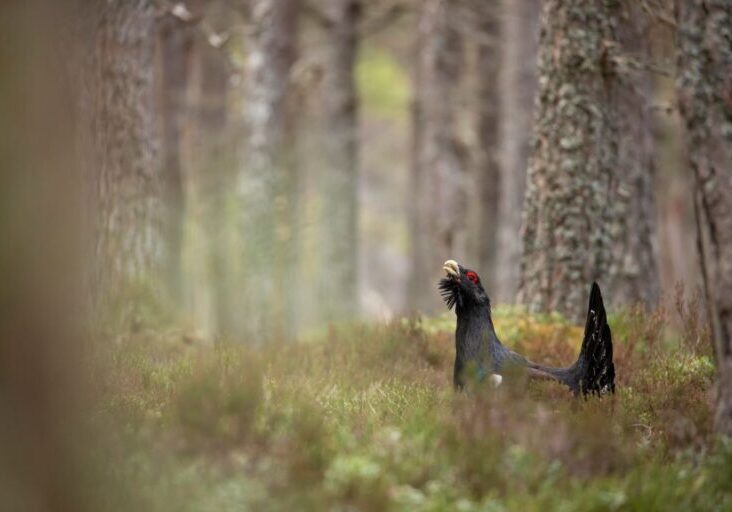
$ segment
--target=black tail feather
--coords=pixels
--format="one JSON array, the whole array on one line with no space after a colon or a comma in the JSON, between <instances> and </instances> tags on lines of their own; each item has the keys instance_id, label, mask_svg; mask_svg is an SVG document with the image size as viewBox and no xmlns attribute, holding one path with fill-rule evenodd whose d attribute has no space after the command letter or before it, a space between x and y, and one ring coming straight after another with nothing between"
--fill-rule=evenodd
<instances>
[{"instance_id":1,"label":"black tail feather","mask_svg":"<svg viewBox=\"0 0 732 512\"><path fill-rule=\"evenodd\" d=\"M597 283L593 282L590 294L586 324L582 346L578 359L569 372L572 381L570 387L576 392L580 392L584 395L614 393L615 389L615 372L613 360L613 351L611 331L607 321L607 317L600 289Z\"/></svg>"},{"instance_id":2,"label":"black tail feather","mask_svg":"<svg viewBox=\"0 0 732 512\"><path fill-rule=\"evenodd\" d=\"M613 360L613 351L611 331L607 322L607 318L600 289L596 282L593 283L590 294L586 324L582 346L577 361L571 366L567 368L554 368L530 363L530 367L544 374L548 374L566 385L576 394L580 393L584 396L591 394L601 395L615 392L615 372Z\"/></svg>"}]
</instances>

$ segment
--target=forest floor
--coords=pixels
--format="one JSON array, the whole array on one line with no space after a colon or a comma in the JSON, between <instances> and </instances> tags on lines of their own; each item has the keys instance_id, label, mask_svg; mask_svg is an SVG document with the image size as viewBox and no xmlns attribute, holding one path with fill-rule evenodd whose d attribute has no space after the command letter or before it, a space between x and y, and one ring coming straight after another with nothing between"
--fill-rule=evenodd
<instances>
[{"instance_id":1,"label":"forest floor","mask_svg":"<svg viewBox=\"0 0 732 512\"><path fill-rule=\"evenodd\" d=\"M95 397L88 441L92 447L86 466L88 498L106 510L201 511L401 510L405 511L600 510L732 510L732 444L714 441L712 408L713 362L699 316L679 303L674 313L630 311L610 318L615 344L617 395L582 401L552 382L527 382L518 375L497 389L485 385L457 394L451 386L454 316L396 321L386 325L365 324L335 328L302 344L275 344L257 350L231 344L214 348L194 341L172 329L143 330L97 352L92 363ZM496 328L504 343L537 361L563 366L574 361L583 331L554 316L530 316L520 309L499 307L495 313Z\"/></svg>"}]
</instances>

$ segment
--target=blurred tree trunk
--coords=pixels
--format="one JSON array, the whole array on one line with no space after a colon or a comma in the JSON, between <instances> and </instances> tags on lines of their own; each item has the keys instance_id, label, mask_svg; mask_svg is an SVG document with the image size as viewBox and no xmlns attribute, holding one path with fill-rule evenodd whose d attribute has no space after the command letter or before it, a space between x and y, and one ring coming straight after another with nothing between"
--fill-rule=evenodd
<instances>
[{"instance_id":1,"label":"blurred tree trunk","mask_svg":"<svg viewBox=\"0 0 732 512\"><path fill-rule=\"evenodd\" d=\"M82 453L88 453L91 439L78 434L84 430L88 384L86 360L81 353L83 334L81 324L85 307L81 295L83 251L81 230L84 200L81 168L74 152L78 127L75 105L88 99L80 91L77 45L90 48L89 32L69 33L69 27L79 25L81 13L71 1L5 0L0 3L0 113L0 226L3 242L0 247L0 269L3 285L0 289L0 483L0 508L17 512L51 511L70 512L101 509L103 503L90 503L83 481L89 475Z\"/></svg>"},{"instance_id":2,"label":"blurred tree trunk","mask_svg":"<svg viewBox=\"0 0 732 512\"><path fill-rule=\"evenodd\" d=\"M730 32L732 25L732 4L728 1L694 1L676 1L678 62L678 74L677 85L681 111L685 123L689 164L695 180L694 201L698 233L697 241L718 370L718 377L716 427L721 434L732 435L732 39Z\"/></svg>"},{"instance_id":3,"label":"blurred tree trunk","mask_svg":"<svg viewBox=\"0 0 732 512\"><path fill-rule=\"evenodd\" d=\"M479 193L479 206L480 212L478 224L480 229L474 235L478 244L478 264L486 289L490 295L494 289L498 273L496 266L498 227L501 223L499 208L501 181L499 161L499 134L500 120L499 81L501 64L499 43L502 39L500 24L500 12L493 3L480 0L469 4L476 30L477 55L476 60L478 113L476 130L477 134L477 181Z\"/></svg>"},{"instance_id":4,"label":"blurred tree trunk","mask_svg":"<svg viewBox=\"0 0 732 512\"><path fill-rule=\"evenodd\" d=\"M186 3L195 19L202 19L192 39L186 100L187 110L182 137L183 168L188 177L185 188L189 225L190 240L186 245L188 262L193 268L186 273L187 302L204 334L222 338L236 334L237 318L242 317L236 295L241 292L240 284L235 277L239 255L234 248L236 221L229 213L237 166L236 147L241 146L228 121L230 67L226 48L211 45L209 38L231 24L231 7L221 2L212 3L206 0L195 0Z\"/></svg>"},{"instance_id":5,"label":"blurred tree trunk","mask_svg":"<svg viewBox=\"0 0 732 512\"><path fill-rule=\"evenodd\" d=\"M322 183L324 207L322 251L325 274L321 281L323 304L327 321L352 317L358 312L358 280L357 276L358 234L358 107L355 78L355 69L359 41L358 28L363 3L359 0L329 0L323 9L327 20L322 97L326 127L325 146L325 172Z\"/></svg>"},{"instance_id":6,"label":"blurred tree trunk","mask_svg":"<svg viewBox=\"0 0 732 512\"><path fill-rule=\"evenodd\" d=\"M233 182L232 171L235 167L232 147L226 138L229 72L225 56L221 50L210 47L206 41L200 40L196 57L199 75L200 95L197 103L196 124L199 135L197 142L202 151L197 160L197 169L202 186L200 194L204 204L204 215L203 224L208 242L207 247L207 272L212 291L212 310L214 314L215 331L227 334L234 333L237 314L235 296L237 292L235 280L231 280L231 250L227 229L230 225L226 215L226 207L229 191Z\"/></svg>"},{"instance_id":7,"label":"blurred tree trunk","mask_svg":"<svg viewBox=\"0 0 732 512\"><path fill-rule=\"evenodd\" d=\"M465 242L466 195L463 157L455 132L455 111L462 64L462 43L454 22L455 10L450 8L446 0L426 0L422 5L419 23L417 70L415 74L413 114L413 152L411 200L411 247L410 252L409 303L417 310L431 311L437 302L434 284L441 274L441 263L448 258L462 259Z\"/></svg>"},{"instance_id":8,"label":"blurred tree trunk","mask_svg":"<svg viewBox=\"0 0 732 512\"><path fill-rule=\"evenodd\" d=\"M97 6L95 41L91 81L91 96L86 104L92 124L91 140L95 150L94 196L97 212L95 245L96 285L103 296L144 280L154 280L161 270L165 256L164 213L161 192L162 179L158 157L159 142L154 119L154 94L155 3L151 0L124 1L116 0Z\"/></svg>"},{"instance_id":9,"label":"blurred tree trunk","mask_svg":"<svg viewBox=\"0 0 732 512\"><path fill-rule=\"evenodd\" d=\"M521 237L517 235L521 229L521 215L526 187L526 171L529 159L534 101L537 87L537 57L539 33L540 0L504 0L501 5L502 15L500 103L503 107L500 140L502 161L500 167L498 217L500 221L497 235L495 273L495 298L500 301L515 302L518 288L520 267L517 263L521 255Z\"/></svg>"},{"instance_id":10,"label":"blurred tree trunk","mask_svg":"<svg viewBox=\"0 0 732 512\"><path fill-rule=\"evenodd\" d=\"M528 173L528 186L524 210L522 235L523 243L519 299L535 311L559 311L572 320L580 320L584 313L589 285L593 280L608 281L612 260L614 174L617 168L617 107L613 103L612 91L614 76L612 49L614 14L605 2L577 0L565 1L549 0L543 5L539 53L539 86L533 148Z\"/></svg>"},{"instance_id":11,"label":"blurred tree trunk","mask_svg":"<svg viewBox=\"0 0 732 512\"><path fill-rule=\"evenodd\" d=\"M644 69L631 69L638 66L628 66L624 74L619 75L614 87L618 108L618 163L619 189L614 202L614 213L617 224L615 229L613 247L615 251L607 295L613 304L629 304L642 303L649 307L657 301L659 292L659 278L656 249L656 213L654 187L655 163L655 147L653 131L653 117L649 109L653 94L653 77ZM650 60L650 41L649 26L651 21L640 5L633 2L623 2L618 5L621 17L617 26L617 33L620 50L627 61L645 64Z\"/></svg>"},{"instance_id":12,"label":"blurred tree trunk","mask_svg":"<svg viewBox=\"0 0 732 512\"><path fill-rule=\"evenodd\" d=\"M165 275L169 289L176 298L180 300L182 242L183 238L183 222L185 210L181 141L184 120L188 114L187 97L189 70L195 30L195 25L188 23L169 13L158 18L158 89L162 138L162 179L163 195L166 207L165 214L166 248L169 256L166 264Z\"/></svg>"},{"instance_id":13,"label":"blurred tree trunk","mask_svg":"<svg viewBox=\"0 0 732 512\"><path fill-rule=\"evenodd\" d=\"M423 70L418 63L411 71L412 95L410 102L410 158L409 193L407 201L409 244L409 274L407 280L406 302L408 310L417 311L424 308L426 300L420 298L426 291L426 284L422 281L428 270L428 264L425 252L428 248L429 241L427 236L426 221L422 216L424 207L419 194L425 192L426 185L419 161L420 147L423 137L423 116L422 107L419 96L419 89L423 81ZM419 31L415 44L415 55L420 50L423 37Z\"/></svg>"},{"instance_id":14,"label":"blurred tree trunk","mask_svg":"<svg viewBox=\"0 0 732 512\"><path fill-rule=\"evenodd\" d=\"M299 0L252 0L251 5L251 24L246 43L248 84L244 107L248 133L248 140L244 172L239 188L243 225L241 231L244 247L244 299L241 331L256 335L267 333L282 336L289 334L295 319L293 286L294 254L293 242L294 216L296 202L297 178L294 166L294 135L291 99L291 69L295 60L295 44L299 4Z\"/></svg>"}]
</instances>

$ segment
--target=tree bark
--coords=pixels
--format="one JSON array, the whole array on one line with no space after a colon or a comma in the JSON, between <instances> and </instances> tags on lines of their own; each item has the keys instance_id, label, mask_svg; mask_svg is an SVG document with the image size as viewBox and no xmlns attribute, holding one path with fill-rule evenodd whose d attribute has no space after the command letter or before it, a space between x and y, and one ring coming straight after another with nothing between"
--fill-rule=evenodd
<instances>
[{"instance_id":1,"label":"tree bark","mask_svg":"<svg viewBox=\"0 0 732 512\"><path fill-rule=\"evenodd\" d=\"M193 40L190 59L187 98L187 114L182 135L182 151L186 181L187 210L191 241L186 245L189 269L186 274L187 302L198 325L206 335L214 335L219 339L228 338L236 334L237 319L241 317L241 309L237 298L242 285L237 278L237 262L240 256L233 247L232 239L236 238L237 222L230 213L237 167L236 147L241 146L228 122L228 107L230 70L226 49L212 46L203 30L197 30ZM229 14L228 8L218 4L207 10L206 0L186 3L195 17L203 17L207 26L220 26Z\"/></svg>"},{"instance_id":2,"label":"tree bark","mask_svg":"<svg viewBox=\"0 0 732 512\"><path fill-rule=\"evenodd\" d=\"M176 299L181 299L181 263L183 236L183 224L185 212L185 201L182 156L182 134L184 122L189 113L187 104L188 82L195 30L195 26L179 19L169 13L158 19L158 63L157 67L158 91L162 140L162 189L166 210L165 235L168 258L165 273L168 288Z\"/></svg>"},{"instance_id":3,"label":"tree bark","mask_svg":"<svg viewBox=\"0 0 732 512\"><path fill-rule=\"evenodd\" d=\"M614 15L605 2L578 0L564 1L548 0L542 11L539 58L539 86L533 146L528 172L528 185L523 217L521 271L519 299L535 311L559 311L572 320L580 320L583 314L589 282L606 280L612 264L611 241L614 218L611 207L614 193L617 141L616 108L612 103L611 90L614 72L612 51Z\"/></svg>"},{"instance_id":4,"label":"tree bark","mask_svg":"<svg viewBox=\"0 0 732 512\"><path fill-rule=\"evenodd\" d=\"M486 290L492 294L499 271L496 266L498 228L503 220L499 216L499 206L501 186L501 176L499 162L499 134L500 120L499 81L501 64L499 43L502 39L500 24L500 13L494 4L479 1L470 3L477 34L477 55L476 59L478 115L476 129L478 146L477 151L476 180L479 192L479 231L473 234L478 242L478 263Z\"/></svg>"},{"instance_id":5,"label":"tree bark","mask_svg":"<svg viewBox=\"0 0 732 512\"><path fill-rule=\"evenodd\" d=\"M252 2L250 34L246 42L248 87L245 100L245 120L249 131L248 136L245 167L239 186L242 222L241 234L244 246L244 299L241 331L258 336L270 334L283 337L290 331L294 318L293 275L293 221L297 187L293 153L293 117L291 111L291 69L295 59L295 43L299 2L295 0L256 0Z\"/></svg>"},{"instance_id":6,"label":"tree bark","mask_svg":"<svg viewBox=\"0 0 732 512\"><path fill-rule=\"evenodd\" d=\"M495 297L498 301L514 302L518 291L521 249L521 237L516 235L521 231L521 215L526 187L526 170L528 166L533 119L533 109L537 86L537 59L539 32L540 0L503 0L502 5L502 23L500 103L505 113L501 119L500 143L502 160L500 167L498 217L500 221L498 228L496 248Z\"/></svg>"},{"instance_id":7,"label":"tree bark","mask_svg":"<svg viewBox=\"0 0 732 512\"><path fill-rule=\"evenodd\" d=\"M322 183L324 206L324 216L321 226L323 238L321 244L325 274L321 280L322 298L326 321L353 317L358 311L358 280L357 276L358 230L358 102L354 75L359 43L358 29L362 6L361 0L328 0L324 10L327 19L322 96L326 130L325 139L325 172Z\"/></svg>"},{"instance_id":8,"label":"tree bark","mask_svg":"<svg viewBox=\"0 0 732 512\"><path fill-rule=\"evenodd\" d=\"M441 263L448 258L462 259L465 244L466 212L465 174L462 155L455 132L455 112L462 60L461 40L453 20L455 13L446 0L428 0L423 3L419 21L418 54L413 111L414 118L412 179L411 202L410 209L412 213L410 278L408 287L410 302L416 310L433 311L438 303L433 286L441 272Z\"/></svg>"},{"instance_id":9,"label":"tree bark","mask_svg":"<svg viewBox=\"0 0 732 512\"><path fill-rule=\"evenodd\" d=\"M78 47L90 48L89 32L75 30L87 13L78 9L74 1L6 0L0 3L0 113L0 216L4 241L0 247L0 273L3 285L0 289L0 371L1 378L0 423L0 493L3 509L20 511L49 510L64 512L97 510L105 504L91 501L84 485L89 441L78 434L89 424L83 419L88 411L88 357L81 353L85 334L81 324L86 302L81 299L82 265L82 218L90 215L83 207L81 166L74 152L79 121L75 106L83 100L76 59Z\"/></svg>"},{"instance_id":10,"label":"tree bark","mask_svg":"<svg viewBox=\"0 0 732 512\"><path fill-rule=\"evenodd\" d=\"M230 278L234 274L231 260L232 254L227 227L231 226L226 214L226 204L234 177L232 171L235 167L231 142L226 134L227 124L228 89L229 72L224 54L219 49L211 48L205 41L201 41L197 58L200 81L200 93L196 117L196 124L199 134L198 142L203 151L196 170L199 175L201 200L204 204L203 224L207 241L206 265L208 279L212 292L212 310L214 314L214 331L224 335L234 333L237 319L236 281Z\"/></svg>"},{"instance_id":11,"label":"tree bark","mask_svg":"<svg viewBox=\"0 0 732 512\"><path fill-rule=\"evenodd\" d=\"M90 105L91 137L95 151L94 196L97 212L95 247L96 273L96 288L103 296L143 281L154 280L161 270L166 256L163 231L164 213L161 195L161 176L158 154L159 143L154 120L154 82L155 4L148 0L125 1L117 0L101 5L95 29L95 53L92 67Z\"/></svg>"},{"instance_id":12,"label":"tree bark","mask_svg":"<svg viewBox=\"0 0 732 512\"><path fill-rule=\"evenodd\" d=\"M698 232L697 241L716 358L718 374L716 425L718 432L732 436L732 2L725 0L708 1L676 1L678 64L677 87L681 111L685 124L689 165L694 177L694 202Z\"/></svg>"},{"instance_id":13,"label":"tree bark","mask_svg":"<svg viewBox=\"0 0 732 512\"><path fill-rule=\"evenodd\" d=\"M623 2L618 5L621 18L617 26L617 35L620 49L626 62L637 63L618 76L614 91L618 107L618 164L619 186L614 203L615 222L613 267L609 273L612 279L609 283L608 297L613 304L630 304L641 303L649 307L657 301L659 292L659 274L657 266L655 189L654 185L655 165L655 148L653 130L653 118L648 106L653 94L653 78L642 66L650 58L649 19L640 6L633 2Z\"/></svg>"}]
</instances>

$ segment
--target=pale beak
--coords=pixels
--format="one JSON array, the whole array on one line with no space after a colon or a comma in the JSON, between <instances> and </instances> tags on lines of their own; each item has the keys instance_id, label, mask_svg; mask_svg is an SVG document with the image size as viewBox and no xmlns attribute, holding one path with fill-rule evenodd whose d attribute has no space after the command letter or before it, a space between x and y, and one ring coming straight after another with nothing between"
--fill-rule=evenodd
<instances>
[{"instance_id":1,"label":"pale beak","mask_svg":"<svg viewBox=\"0 0 732 512\"><path fill-rule=\"evenodd\" d=\"M459 266L457 262L453 260L446 260L443 265L443 270L447 273L448 277L459 278L460 273Z\"/></svg>"}]
</instances>

